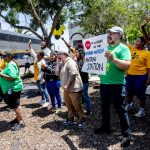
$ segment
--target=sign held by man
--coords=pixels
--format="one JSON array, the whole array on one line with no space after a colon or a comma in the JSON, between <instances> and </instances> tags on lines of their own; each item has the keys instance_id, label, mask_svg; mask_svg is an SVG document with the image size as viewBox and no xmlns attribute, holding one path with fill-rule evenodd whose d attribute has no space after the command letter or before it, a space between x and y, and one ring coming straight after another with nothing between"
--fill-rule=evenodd
<instances>
[{"instance_id":1,"label":"sign held by man","mask_svg":"<svg viewBox=\"0 0 150 150\"><path fill-rule=\"evenodd\" d=\"M101 35L93 37L88 39L84 39L83 42L85 54L85 61L83 66L82 71L85 72L101 75L105 75L106 73L106 68L107 58L104 56L107 49L107 34L103 34L105 35Z\"/></svg>"}]
</instances>

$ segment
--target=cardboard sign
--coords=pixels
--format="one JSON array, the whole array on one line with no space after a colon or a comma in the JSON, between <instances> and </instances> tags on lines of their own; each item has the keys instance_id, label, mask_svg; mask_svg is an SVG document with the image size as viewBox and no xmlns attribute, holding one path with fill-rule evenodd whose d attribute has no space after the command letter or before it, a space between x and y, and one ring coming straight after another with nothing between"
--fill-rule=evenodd
<instances>
[{"instance_id":1,"label":"cardboard sign","mask_svg":"<svg viewBox=\"0 0 150 150\"><path fill-rule=\"evenodd\" d=\"M107 49L107 34L103 34L105 35L101 35L93 37L88 39L84 39L83 42L85 54L85 61L82 68L82 72L86 72L101 75L99 74L104 75L106 74L106 70L107 58L104 56Z\"/></svg>"}]
</instances>

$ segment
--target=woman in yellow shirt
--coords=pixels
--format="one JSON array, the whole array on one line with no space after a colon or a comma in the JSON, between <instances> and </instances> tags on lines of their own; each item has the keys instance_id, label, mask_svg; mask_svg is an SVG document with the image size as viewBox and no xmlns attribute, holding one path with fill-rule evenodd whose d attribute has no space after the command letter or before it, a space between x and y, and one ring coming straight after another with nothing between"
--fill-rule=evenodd
<instances>
[{"instance_id":1,"label":"woman in yellow shirt","mask_svg":"<svg viewBox=\"0 0 150 150\"><path fill-rule=\"evenodd\" d=\"M6 65L6 63L2 57L3 56L0 52L0 58L1 56L0 61L0 71L4 70L4 69ZM0 87L0 102L4 99L4 95L2 91L1 86ZM5 99L4 101L6 102Z\"/></svg>"},{"instance_id":2,"label":"woman in yellow shirt","mask_svg":"<svg viewBox=\"0 0 150 150\"><path fill-rule=\"evenodd\" d=\"M142 36L137 39L135 44L134 46L130 45L127 46L130 48L132 58L130 67L127 72L126 82L126 86L128 103L126 107L127 112L128 111L132 108L133 102L133 97L134 95L138 97L140 101L140 109L138 113L134 115L137 117L144 117L145 115L144 109L145 107L145 99L146 83L149 83L150 79L150 52L146 50L144 50L144 46L146 42L145 43L144 36L143 38Z\"/></svg>"}]
</instances>

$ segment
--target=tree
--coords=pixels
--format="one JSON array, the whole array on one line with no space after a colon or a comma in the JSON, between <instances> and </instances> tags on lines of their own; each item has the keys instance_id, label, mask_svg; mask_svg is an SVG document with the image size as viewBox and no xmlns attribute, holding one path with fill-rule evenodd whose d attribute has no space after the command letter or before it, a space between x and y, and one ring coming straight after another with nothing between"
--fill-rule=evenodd
<instances>
[{"instance_id":1,"label":"tree","mask_svg":"<svg viewBox=\"0 0 150 150\"><path fill-rule=\"evenodd\" d=\"M27 30L31 32L37 36L38 38L43 39L44 36L51 44L51 39L53 32L55 28L58 23L63 23L65 20L65 18L62 13L63 8L64 8L72 3L73 0L27 0L1 0L0 3L0 17L2 18L9 24L13 27L18 29L22 29ZM48 33L45 27L45 23L52 21L52 27L50 32ZM38 34L37 30L40 28L43 34L43 35ZM22 22L23 18L19 18L24 15L24 19L26 22L24 25Z\"/></svg>"},{"instance_id":2,"label":"tree","mask_svg":"<svg viewBox=\"0 0 150 150\"><path fill-rule=\"evenodd\" d=\"M72 18L75 23L78 22L78 23L85 33L91 34L93 35L97 35L105 33L107 29L115 25L119 26L125 29L126 34L127 34L130 41L132 42L141 34L140 29L140 24L145 16L148 12L150 9L150 0L120 0L92 0L84 0L82 4L82 10L78 18L74 17L72 17Z\"/></svg>"}]
</instances>

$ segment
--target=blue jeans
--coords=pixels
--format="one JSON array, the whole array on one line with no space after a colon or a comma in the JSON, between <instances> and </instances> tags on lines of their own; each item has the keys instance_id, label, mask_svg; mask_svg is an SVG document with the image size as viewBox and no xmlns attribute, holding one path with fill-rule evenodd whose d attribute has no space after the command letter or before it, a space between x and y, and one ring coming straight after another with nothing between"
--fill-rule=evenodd
<instances>
[{"instance_id":1,"label":"blue jeans","mask_svg":"<svg viewBox=\"0 0 150 150\"><path fill-rule=\"evenodd\" d=\"M102 127L104 127L106 129L110 129L110 104L113 103L115 109L118 115L120 120L121 132L122 133L124 137L130 136L130 128L128 115L125 109L124 110L122 95L121 97L122 91L122 89L123 85L107 85L101 84L100 87L100 95L101 105L102 121Z\"/></svg>"},{"instance_id":2,"label":"blue jeans","mask_svg":"<svg viewBox=\"0 0 150 150\"><path fill-rule=\"evenodd\" d=\"M46 83L47 89L51 99L52 107L55 108L56 108L56 103L55 98L56 98L58 106L58 108L61 108L62 104L62 100L60 94L60 89L59 91L60 87L60 80L55 80L57 81L46 81Z\"/></svg>"},{"instance_id":3,"label":"blue jeans","mask_svg":"<svg viewBox=\"0 0 150 150\"><path fill-rule=\"evenodd\" d=\"M46 86L45 82L41 84L40 83L38 80L36 83L39 89L42 99L42 100L46 100L44 101L49 102L49 98Z\"/></svg>"},{"instance_id":4,"label":"blue jeans","mask_svg":"<svg viewBox=\"0 0 150 150\"><path fill-rule=\"evenodd\" d=\"M83 83L83 96L86 107L87 111L87 113L90 113L91 111L91 104L90 99L88 93L88 91L89 83Z\"/></svg>"}]
</instances>

